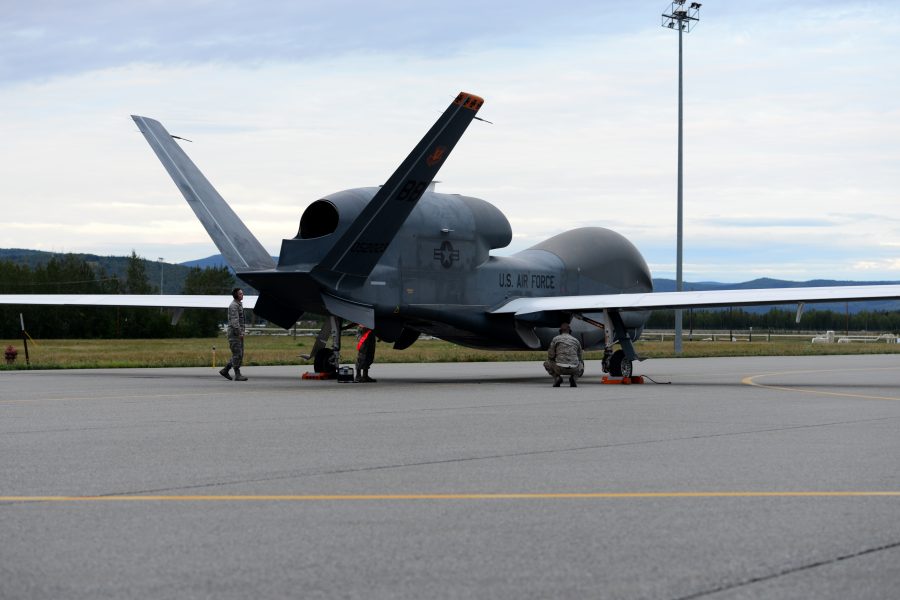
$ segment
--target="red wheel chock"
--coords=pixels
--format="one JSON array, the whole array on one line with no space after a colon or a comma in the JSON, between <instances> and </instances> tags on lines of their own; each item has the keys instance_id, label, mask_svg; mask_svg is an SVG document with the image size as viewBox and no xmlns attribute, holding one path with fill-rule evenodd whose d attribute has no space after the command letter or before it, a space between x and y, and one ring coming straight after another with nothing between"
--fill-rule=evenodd
<instances>
[{"instance_id":1,"label":"red wheel chock","mask_svg":"<svg viewBox=\"0 0 900 600\"><path fill-rule=\"evenodd\" d=\"M318 373L314 372L305 372L301 375L303 380L323 380L334 379L338 376L336 372L322 372Z\"/></svg>"},{"instance_id":2,"label":"red wheel chock","mask_svg":"<svg viewBox=\"0 0 900 600\"><path fill-rule=\"evenodd\" d=\"M617 377L603 376L601 383L604 384L619 384L623 385L638 384L643 384L645 379L641 376L621 377Z\"/></svg>"}]
</instances>

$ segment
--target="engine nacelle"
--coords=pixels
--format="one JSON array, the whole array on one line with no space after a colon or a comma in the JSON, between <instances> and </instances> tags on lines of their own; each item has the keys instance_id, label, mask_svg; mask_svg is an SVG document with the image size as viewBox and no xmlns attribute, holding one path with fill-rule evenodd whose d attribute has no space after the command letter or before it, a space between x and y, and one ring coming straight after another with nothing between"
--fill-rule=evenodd
<instances>
[{"instance_id":1,"label":"engine nacelle","mask_svg":"<svg viewBox=\"0 0 900 600\"><path fill-rule=\"evenodd\" d=\"M445 237L455 244L468 242L474 246L474 254L471 258L476 265L486 260L490 250L507 246L512 241L512 230L509 222L499 209L481 199L453 194L425 192L410 215L386 255L400 251L410 252L409 243L424 236ZM379 188L352 189L335 193L313 202L303 211L297 235L283 242L279 266L308 265L319 262L366 207Z\"/></svg>"}]
</instances>

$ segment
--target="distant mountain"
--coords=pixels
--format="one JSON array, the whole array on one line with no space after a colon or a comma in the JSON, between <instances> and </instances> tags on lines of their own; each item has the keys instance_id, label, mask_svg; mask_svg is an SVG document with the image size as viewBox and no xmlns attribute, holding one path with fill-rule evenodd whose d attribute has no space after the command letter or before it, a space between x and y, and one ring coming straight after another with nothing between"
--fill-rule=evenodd
<instances>
[{"instance_id":1,"label":"distant mountain","mask_svg":"<svg viewBox=\"0 0 900 600\"><path fill-rule=\"evenodd\" d=\"M213 255L205 258L192 260L179 263L180 265L191 268L197 267L202 268L212 268L229 267L222 256L219 254L217 255Z\"/></svg>"},{"instance_id":2,"label":"distant mountain","mask_svg":"<svg viewBox=\"0 0 900 600\"><path fill-rule=\"evenodd\" d=\"M143 259L149 283L158 289L160 282L160 271L162 269L163 293L170 294L176 294L181 293L188 272L191 268L176 264ZM97 271L102 269L107 275L118 277L123 282L126 278L127 269L130 258L126 256L101 256L92 254L76 253L68 253L88 263ZM14 248L12 249L0 249L0 260L26 265L32 268L45 265L53 258L67 254L52 252Z\"/></svg>"},{"instance_id":3,"label":"distant mountain","mask_svg":"<svg viewBox=\"0 0 900 600\"><path fill-rule=\"evenodd\" d=\"M205 268L216 268L225 267L229 268L229 271L234 272L225 261L221 254L217 254L205 258L182 262L180 265L192 268L194 267ZM277 263L278 257L272 256L273 260Z\"/></svg>"}]
</instances>

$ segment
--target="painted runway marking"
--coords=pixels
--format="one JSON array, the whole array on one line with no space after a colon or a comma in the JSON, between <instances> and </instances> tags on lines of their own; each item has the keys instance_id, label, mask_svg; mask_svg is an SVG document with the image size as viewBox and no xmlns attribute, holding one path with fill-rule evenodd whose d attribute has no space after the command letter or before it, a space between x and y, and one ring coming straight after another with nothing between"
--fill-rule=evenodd
<instances>
[{"instance_id":1,"label":"painted runway marking","mask_svg":"<svg viewBox=\"0 0 900 600\"><path fill-rule=\"evenodd\" d=\"M809 498L900 497L900 491L758 491L724 491L720 492L631 492L609 493L468 493L410 494L279 495L158 495L76 496L0 496L0 502L219 502L292 502L345 501L450 500L548 500L609 499L668 499L691 498Z\"/></svg>"},{"instance_id":2,"label":"painted runway marking","mask_svg":"<svg viewBox=\"0 0 900 600\"><path fill-rule=\"evenodd\" d=\"M895 371L899 369L889 367L844 369L803 370L767 373L744 377L741 381L742 384L762 388L783 391L804 393L828 396L844 397L864 399L883 400L900 401L900 397L858 394L843 392L836 392L806 388L781 385L770 385L757 382L759 378L787 375L845 372L887 371Z\"/></svg>"}]
</instances>

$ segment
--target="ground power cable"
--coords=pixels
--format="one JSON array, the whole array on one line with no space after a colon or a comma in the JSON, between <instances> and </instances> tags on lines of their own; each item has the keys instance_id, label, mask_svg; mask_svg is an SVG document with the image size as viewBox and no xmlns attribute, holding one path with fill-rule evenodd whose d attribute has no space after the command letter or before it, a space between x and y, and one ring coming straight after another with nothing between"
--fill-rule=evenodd
<instances>
[{"instance_id":1,"label":"ground power cable","mask_svg":"<svg viewBox=\"0 0 900 600\"><path fill-rule=\"evenodd\" d=\"M646 375L640 375L642 378L650 381L655 384L662 385L667 385L672 384L672 381L667 381L663 382L661 381L657 381L650 377Z\"/></svg>"}]
</instances>

